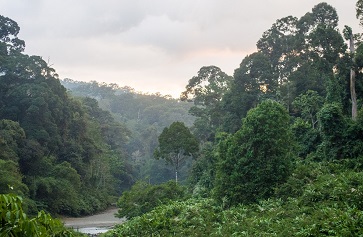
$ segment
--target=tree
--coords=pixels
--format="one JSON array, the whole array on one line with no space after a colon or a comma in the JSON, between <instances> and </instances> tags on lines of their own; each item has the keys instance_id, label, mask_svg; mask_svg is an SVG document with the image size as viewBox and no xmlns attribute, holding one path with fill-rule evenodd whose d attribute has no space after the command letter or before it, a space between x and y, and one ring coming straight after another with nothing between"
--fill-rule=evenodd
<instances>
[{"instance_id":1,"label":"tree","mask_svg":"<svg viewBox=\"0 0 363 237\"><path fill-rule=\"evenodd\" d=\"M194 101L194 106L189 111L190 114L197 117L197 118L194 124L196 131L195 133L202 141L213 140L216 129L218 129L221 123L224 114L221 106L222 98L229 90L233 78L225 73L219 68L215 66L205 66L198 71L198 75L190 79L185 91L181 93L181 101Z\"/></svg>"},{"instance_id":2,"label":"tree","mask_svg":"<svg viewBox=\"0 0 363 237\"><path fill-rule=\"evenodd\" d=\"M11 120L0 120L0 159L17 161L19 160L19 156L20 148L25 139L25 134L24 130L20 127L19 123L15 122Z\"/></svg>"},{"instance_id":3,"label":"tree","mask_svg":"<svg viewBox=\"0 0 363 237\"><path fill-rule=\"evenodd\" d=\"M360 25L363 26L363 0L358 0L356 4L356 16L359 21L360 21Z\"/></svg>"},{"instance_id":4,"label":"tree","mask_svg":"<svg viewBox=\"0 0 363 237\"><path fill-rule=\"evenodd\" d=\"M27 186L23 183L22 182L22 176L19 170L18 164L13 161L9 160L4 160L0 159L0 193L13 193L24 196L28 194L29 190Z\"/></svg>"},{"instance_id":5,"label":"tree","mask_svg":"<svg viewBox=\"0 0 363 237\"><path fill-rule=\"evenodd\" d=\"M297 62L296 60L297 56L294 52L298 46L297 42L299 42L296 38L298 31L297 27L297 23L298 19L292 16L289 16L278 20L274 23L270 29L264 32L261 39L257 42L257 46L258 50L267 56L270 60L273 66L275 72L279 72L279 79L281 82L287 78L292 69L296 67Z\"/></svg>"},{"instance_id":6,"label":"tree","mask_svg":"<svg viewBox=\"0 0 363 237\"><path fill-rule=\"evenodd\" d=\"M24 41L19 39L17 36L20 30L20 28L16 22L9 18L0 15L0 56L7 55L11 53L17 52L21 52L23 51L25 46L25 42Z\"/></svg>"},{"instance_id":7,"label":"tree","mask_svg":"<svg viewBox=\"0 0 363 237\"><path fill-rule=\"evenodd\" d=\"M349 134L349 122L348 124L344 115L340 104L333 103L331 104L325 104L318 114L318 118L320 126L320 130L322 138L322 143L320 144L318 152L321 151L321 158L328 160L341 159L348 157L346 150L353 149L349 145L350 141Z\"/></svg>"},{"instance_id":8,"label":"tree","mask_svg":"<svg viewBox=\"0 0 363 237\"><path fill-rule=\"evenodd\" d=\"M71 98L64 87L60 83L58 76L40 56L30 56L22 53L25 43L17 38L20 29L16 22L0 15L0 172L4 177L0 183L1 192L7 192L7 185L11 186L14 193L28 195L34 211L37 207L35 203L46 210L54 213L72 215L88 214L106 208L109 203L109 197L114 195L131 186L133 174L127 160L128 152L126 148L129 132L125 127L115 121L111 114L100 109L96 100L90 99L79 100ZM107 96L113 96L113 88L101 84L100 89L102 97Z\"/></svg>"},{"instance_id":9,"label":"tree","mask_svg":"<svg viewBox=\"0 0 363 237\"><path fill-rule=\"evenodd\" d=\"M229 132L235 132L240 128L241 120L247 113L249 109L256 107L258 103L275 95L277 87L277 79L274 75L272 66L268 58L261 51L247 56L241 61L240 67L235 70L234 75L234 79L229 92L223 97L224 123L223 130Z\"/></svg>"},{"instance_id":10,"label":"tree","mask_svg":"<svg viewBox=\"0 0 363 237\"><path fill-rule=\"evenodd\" d=\"M301 114L303 118L304 119L310 123L313 129L315 128L315 124L317 123L317 114L321 108L323 104L324 100L316 91L308 90L306 93L302 94L295 98L293 105Z\"/></svg>"},{"instance_id":11,"label":"tree","mask_svg":"<svg viewBox=\"0 0 363 237\"><path fill-rule=\"evenodd\" d=\"M299 19L290 16L277 20L270 29L265 32L257 44L258 51L264 54L272 64L274 76L278 78L277 98L285 104L290 112L290 106L295 97L309 90L315 90L322 96L326 95L326 88L334 79L334 73L340 60L345 53L346 46L342 37L338 29L338 16L336 10L331 6L326 3L320 3L313 7L312 11L307 13Z\"/></svg>"},{"instance_id":12,"label":"tree","mask_svg":"<svg viewBox=\"0 0 363 237\"><path fill-rule=\"evenodd\" d=\"M294 142L289 122L290 118L285 108L280 104L271 100L266 100L255 108L249 111L243 122L241 129L235 134L230 136L220 143L218 154L219 154L215 182L215 188L214 193L216 198L228 205L235 205L241 203L248 203L267 198L271 196L275 186L285 181L290 174L292 169Z\"/></svg>"},{"instance_id":13,"label":"tree","mask_svg":"<svg viewBox=\"0 0 363 237\"><path fill-rule=\"evenodd\" d=\"M223 95L229 88L232 78L225 73L219 68L215 66L205 66L198 71L198 75L190 79L185 91L181 95L181 100L192 100L195 105L202 105L207 106L212 105L217 103L221 100Z\"/></svg>"},{"instance_id":14,"label":"tree","mask_svg":"<svg viewBox=\"0 0 363 237\"><path fill-rule=\"evenodd\" d=\"M154 155L157 159L161 158L172 164L175 170L175 177L176 183L178 180L178 172L180 168L183 161L188 157L192 157L198 151L199 147L197 139L193 136L188 128L181 122L173 122L170 126L165 128L158 138L159 144L158 148L155 150Z\"/></svg>"},{"instance_id":15,"label":"tree","mask_svg":"<svg viewBox=\"0 0 363 237\"><path fill-rule=\"evenodd\" d=\"M349 47L350 53L352 60L352 65L353 65L350 69L350 92L351 96L352 110L351 115L353 120L356 120L357 116L357 104L356 87L356 83L355 62L354 56L355 52L354 37L351 27L345 26L345 28L343 32L344 34L344 38L349 41Z\"/></svg>"}]
</instances>

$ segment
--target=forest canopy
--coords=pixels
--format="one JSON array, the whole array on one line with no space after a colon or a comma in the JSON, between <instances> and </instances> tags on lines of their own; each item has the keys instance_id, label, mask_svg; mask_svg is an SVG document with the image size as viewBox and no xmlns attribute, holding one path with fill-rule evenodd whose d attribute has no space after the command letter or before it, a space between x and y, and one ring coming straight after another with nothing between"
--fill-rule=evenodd
<instances>
[{"instance_id":1,"label":"forest canopy","mask_svg":"<svg viewBox=\"0 0 363 237\"><path fill-rule=\"evenodd\" d=\"M109 232L106 236L148 236L152 235L201 236L353 236L360 234L363 217L362 193L363 151L363 71L361 35L346 26L340 31L337 10L323 1L301 17L289 16L276 20L256 43L257 50L241 60L233 75L228 75L215 65L204 66L189 80L179 100L163 95L137 93L131 87L95 82L85 83L69 79L59 80L59 75L41 57L24 55L25 42L18 38L19 26L11 19L0 15L0 175L0 193L23 195L26 208L31 214L43 209L51 213L76 216L90 214L103 209L118 199L119 216L129 216L129 221ZM362 20L362 1L357 1L357 19Z\"/></svg>"},{"instance_id":2,"label":"forest canopy","mask_svg":"<svg viewBox=\"0 0 363 237\"><path fill-rule=\"evenodd\" d=\"M74 98L69 96L66 90L61 84L55 71L40 56L29 56L23 53L25 42L17 37L20 29L16 22L0 15L0 57L1 61L0 72L0 171L3 175L0 181L1 193L14 193L25 197L25 205L31 213L44 209L53 213L72 215L80 215L89 214L104 209L112 201L111 197L119 195L121 191L131 186L133 182L132 173L127 158L126 146L129 130L115 120L109 112L100 109L96 100L88 98Z\"/></svg>"}]
</instances>

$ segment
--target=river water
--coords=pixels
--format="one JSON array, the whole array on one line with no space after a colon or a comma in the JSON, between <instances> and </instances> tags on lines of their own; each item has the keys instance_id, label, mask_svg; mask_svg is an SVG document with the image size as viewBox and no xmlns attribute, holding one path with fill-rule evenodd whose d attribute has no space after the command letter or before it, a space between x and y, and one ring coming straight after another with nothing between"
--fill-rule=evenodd
<instances>
[{"instance_id":1,"label":"river water","mask_svg":"<svg viewBox=\"0 0 363 237\"><path fill-rule=\"evenodd\" d=\"M111 208L101 213L90 216L75 218L62 218L64 225L82 233L89 234L96 234L103 233L111 229L114 225L122 223L126 220L124 219L120 219L115 217L114 214L117 213L117 208Z\"/></svg>"}]
</instances>

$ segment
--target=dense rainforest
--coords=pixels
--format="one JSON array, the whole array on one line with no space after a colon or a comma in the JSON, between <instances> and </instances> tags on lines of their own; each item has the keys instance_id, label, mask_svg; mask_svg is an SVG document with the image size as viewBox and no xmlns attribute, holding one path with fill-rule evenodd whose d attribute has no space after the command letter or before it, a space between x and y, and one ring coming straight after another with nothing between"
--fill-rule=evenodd
<instances>
[{"instance_id":1,"label":"dense rainforest","mask_svg":"<svg viewBox=\"0 0 363 237\"><path fill-rule=\"evenodd\" d=\"M347 26L338 29L338 16L334 7L322 2L301 17L289 16L279 19L266 30L256 44L257 51L245 57L231 77L216 66L204 66L189 81L179 100L157 94L145 94L114 84L80 82L69 79L59 80L59 76L41 57L24 55L25 42L17 38L19 27L12 19L0 16L0 152L0 193L19 196L0 196L2 210L5 203L18 203L21 195L26 209L30 214L42 210L57 214L84 215L99 211L118 198L118 217L127 217L128 221L105 234L107 236L363 236L363 110L362 106L363 86L363 46L360 35ZM357 20L363 25L363 0L357 0ZM7 215L1 214L2 222L6 223Z\"/></svg>"},{"instance_id":2,"label":"dense rainforest","mask_svg":"<svg viewBox=\"0 0 363 237\"><path fill-rule=\"evenodd\" d=\"M161 95L160 93L150 94L135 91L134 89L127 86L120 87L116 84L110 84L94 82L85 82L75 81L71 79L62 79L61 84L68 89L69 93L75 97L89 97L97 100L100 108L111 113L115 121L125 125L130 133L125 147L135 172L133 176L135 180L141 179L153 184L159 184L174 178L174 167L162 160L154 159L154 151L158 145L158 138L164 128L169 126L175 121L183 122L187 127L191 127L195 119L195 117L187 113L193 104L182 102L178 99L173 98L169 95ZM180 181L185 184L191 164L191 159L187 159L181 168L180 173Z\"/></svg>"},{"instance_id":3,"label":"dense rainforest","mask_svg":"<svg viewBox=\"0 0 363 237\"><path fill-rule=\"evenodd\" d=\"M89 98L76 98L69 96L65 88L61 85L57 74L40 56L29 56L23 53L25 42L17 37L20 29L16 22L1 15L0 20L0 128L0 193L16 193L24 198L24 203L31 214L43 209L53 213L75 216L89 214L105 209L124 190L129 188L134 182L132 165L128 159L126 145L130 132L124 125L116 121L109 112L100 109L95 99Z\"/></svg>"},{"instance_id":4,"label":"dense rainforest","mask_svg":"<svg viewBox=\"0 0 363 237\"><path fill-rule=\"evenodd\" d=\"M199 153L195 155L187 186L182 186L185 191L175 188L174 196L170 194L171 184L151 185L140 181L129 191L124 192L118 202L120 217L126 216L130 221L116 227L104 236L362 236L363 232L363 122L362 97L363 93L362 74L363 65L361 35L348 26L338 28L338 16L334 7L324 2L315 6L302 17L289 16L279 19L266 30L256 44L257 51L245 57L231 77L215 66L204 66L188 83L180 98L193 104L188 112L196 117L191 130L199 143ZM356 3L357 18L363 26L363 0ZM184 142L177 150L169 150L169 155L182 154ZM162 149L160 136L158 149Z\"/></svg>"}]
</instances>

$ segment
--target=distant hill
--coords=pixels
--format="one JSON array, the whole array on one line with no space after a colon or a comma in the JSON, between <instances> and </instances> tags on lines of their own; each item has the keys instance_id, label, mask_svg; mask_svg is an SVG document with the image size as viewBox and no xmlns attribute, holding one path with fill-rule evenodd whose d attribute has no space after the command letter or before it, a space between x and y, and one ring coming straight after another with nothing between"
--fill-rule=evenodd
<instances>
[{"instance_id":1,"label":"distant hill","mask_svg":"<svg viewBox=\"0 0 363 237\"><path fill-rule=\"evenodd\" d=\"M173 172L170 166L165 166L165 162L153 159L153 153L158 144L158 137L164 128L170 126L170 124L176 121L182 122L190 128L196 118L188 113L188 112L193 103L183 102L168 95L164 96L159 93L153 94L145 94L141 92L136 92L133 88L126 86L122 87L116 84L110 84L95 82L85 82L75 81L71 79L63 79L60 83L68 89L71 94L76 97L90 97L96 99L102 109L110 111L116 121L121 122L131 131L130 139L127 145L128 153L131 154L131 161L139 172L139 178L144 179L154 183L158 183L173 179ZM181 180L186 177L186 170L181 175Z\"/></svg>"}]
</instances>

